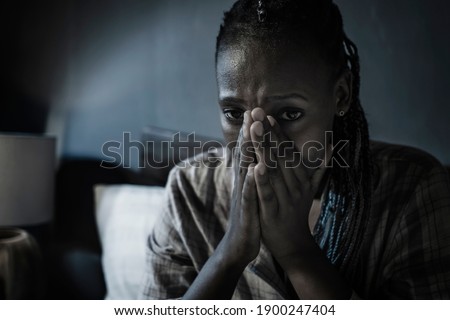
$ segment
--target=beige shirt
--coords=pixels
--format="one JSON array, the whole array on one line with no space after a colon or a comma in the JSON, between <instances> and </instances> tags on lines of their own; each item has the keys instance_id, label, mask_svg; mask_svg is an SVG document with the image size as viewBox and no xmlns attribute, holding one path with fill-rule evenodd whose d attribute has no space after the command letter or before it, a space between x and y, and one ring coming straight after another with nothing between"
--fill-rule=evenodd
<instances>
[{"instance_id":1,"label":"beige shirt","mask_svg":"<svg viewBox=\"0 0 450 320\"><path fill-rule=\"evenodd\" d=\"M447 172L433 157L417 149L380 143L372 143L372 156L376 170L372 209L373 222L368 228L357 268L363 282L352 286L360 298L450 299L450 185ZM180 297L185 293L224 235L227 225L232 183L233 172L225 158L206 159L204 156L172 170L166 188L165 210L148 238L147 272L143 290L143 298L158 299L168 299ZM277 267L271 254L262 243L258 257L246 267L237 285L233 298L238 299L293 299L297 298L283 272ZM325 237L317 243L327 243Z\"/></svg>"}]
</instances>

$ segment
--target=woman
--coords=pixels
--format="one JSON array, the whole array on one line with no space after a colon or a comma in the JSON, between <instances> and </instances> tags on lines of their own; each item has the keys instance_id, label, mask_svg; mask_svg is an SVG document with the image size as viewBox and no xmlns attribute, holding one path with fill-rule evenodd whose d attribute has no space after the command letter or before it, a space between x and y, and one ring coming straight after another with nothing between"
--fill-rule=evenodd
<instances>
[{"instance_id":1,"label":"woman","mask_svg":"<svg viewBox=\"0 0 450 320\"><path fill-rule=\"evenodd\" d=\"M344 33L342 20L338 7L329 0L239 0L226 15L217 40L216 66L223 130L226 141L238 143L225 157L225 162L210 160L211 155L184 168L176 168L171 173L167 187L167 204L164 213L149 239L149 269L144 295L149 298L222 299L265 299L432 298L450 298L450 189L447 174L437 160L421 151L409 148L369 142L367 123L359 99L359 60L356 47Z\"/></svg>"}]
</instances>

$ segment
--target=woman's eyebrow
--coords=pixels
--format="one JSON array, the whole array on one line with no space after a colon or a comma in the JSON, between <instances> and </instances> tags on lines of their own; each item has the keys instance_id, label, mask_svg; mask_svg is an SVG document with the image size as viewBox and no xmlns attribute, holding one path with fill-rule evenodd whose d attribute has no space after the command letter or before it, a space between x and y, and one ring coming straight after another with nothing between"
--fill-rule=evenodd
<instances>
[{"instance_id":1,"label":"woman's eyebrow","mask_svg":"<svg viewBox=\"0 0 450 320\"><path fill-rule=\"evenodd\" d=\"M308 99L303 95L299 93L292 93L288 94L278 95L267 96L265 100L269 101L269 102L282 100L291 99L301 99L305 101L308 101Z\"/></svg>"},{"instance_id":2,"label":"woman's eyebrow","mask_svg":"<svg viewBox=\"0 0 450 320\"><path fill-rule=\"evenodd\" d=\"M245 100L239 98L231 97L224 97L219 99L219 103L222 105L230 104L233 105L241 105L245 104Z\"/></svg>"},{"instance_id":3,"label":"woman's eyebrow","mask_svg":"<svg viewBox=\"0 0 450 320\"><path fill-rule=\"evenodd\" d=\"M308 99L303 95L299 93L290 93L288 94L284 94L268 96L269 97L264 98L264 101L269 102L273 102L290 99L300 99L305 101L308 102ZM246 105L246 100L235 97L230 96L226 96L224 97L219 99L219 104L222 105Z\"/></svg>"}]
</instances>

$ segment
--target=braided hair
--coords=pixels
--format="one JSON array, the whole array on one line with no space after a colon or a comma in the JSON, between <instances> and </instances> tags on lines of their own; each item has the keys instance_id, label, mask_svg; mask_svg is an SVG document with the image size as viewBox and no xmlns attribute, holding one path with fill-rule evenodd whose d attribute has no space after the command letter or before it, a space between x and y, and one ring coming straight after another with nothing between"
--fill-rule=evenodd
<instances>
[{"instance_id":1,"label":"braided hair","mask_svg":"<svg viewBox=\"0 0 450 320\"><path fill-rule=\"evenodd\" d=\"M229 46L251 39L260 41L270 49L276 50L277 46L282 45L298 44L308 48L309 52L317 55L330 67L332 79L336 79L344 73L350 71L352 76L352 91L350 108L344 116L336 116L333 127L334 141L348 140L343 156L349 166L345 168L338 166L332 166L330 181L322 211L315 232L316 240L325 252L329 260L340 269L349 280L356 281L355 270L365 230L369 220L372 192L372 167L370 157L368 126L359 98L360 88L360 67L357 46L345 35L342 17L338 7L330 0L239 0L233 6L230 11L226 12L216 41L216 57ZM332 227L325 228L325 224Z\"/></svg>"}]
</instances>

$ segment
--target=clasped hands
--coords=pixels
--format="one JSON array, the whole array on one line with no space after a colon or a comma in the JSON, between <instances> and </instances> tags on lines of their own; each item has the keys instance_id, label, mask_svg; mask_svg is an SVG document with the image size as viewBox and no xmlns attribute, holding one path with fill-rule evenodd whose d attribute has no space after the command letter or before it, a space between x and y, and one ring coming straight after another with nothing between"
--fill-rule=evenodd
<instances>
[{"instance_id":1,"label":"clasped hands","mask_svg":"<svg viewBox=\"0 0 450 320\"><path fill-rule=\"evenodd\" d=\"M309 228L308 218L315 192L314 171L303 166L300 160L301 155L296 150L293 142L289 140L276 120L272 116L267 116L261 108L256 108L252 112L248 111L244 113L244 119L237 144L233 151L234 183L230 211L229 226L224 238L233 254L235 262L244 266L257 257L262 241L282 267L292 261L306 255L315 244Z\"/></svg>"}]
</instances>

